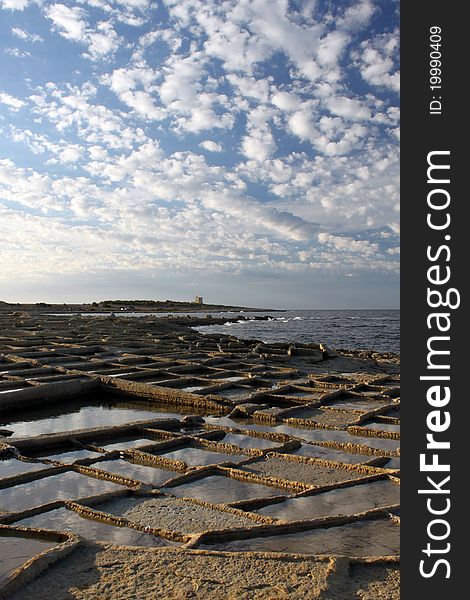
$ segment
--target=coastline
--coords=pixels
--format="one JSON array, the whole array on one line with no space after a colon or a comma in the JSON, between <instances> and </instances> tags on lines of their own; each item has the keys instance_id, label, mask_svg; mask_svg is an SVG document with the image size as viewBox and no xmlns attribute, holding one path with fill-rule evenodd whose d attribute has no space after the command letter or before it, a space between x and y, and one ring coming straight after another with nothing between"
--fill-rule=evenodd
<instances>
[{"instance_id":1,"label":"coastline","mask_svg":"<svg viewBox=\"0 0 470 600\"><path fill-rule=\"evenodd\" d=\"M16 600L68 596L91 600L97 597L130 598L137 587L143 595L185 597L191 592L215 600L221 597L258 597L321 598L327 588L332 599L359 593L365 598L399 598L397 491L399 486L399 355L331 349L320 343L266 343L219 334L202 335L191 328L200 323L225 323L228 319L173 317L82 316L0 311L3 336L0 341L2 375L0 402L1 427L0 450L4 461L41 467L43 471L13 475L0 482L0 522L11 537L19 534L18 525L26 524L26 535L44 537L46 518L51 510L66 509L55 518L74 514L73 532L86 537L63 559L59 546L47 551L54 561L40 555L9 573L5 586ZM177 548L139 548L93 536L86 519L92 519L111 535L112 525L153 536L159 545L177 544ZM334 502L321 519L308 508L299 522L288 515L290 503L314 502L333 493L346 495L351 503L346 515L343 502ZM72 475L94 486L122 486L115 491L67 492L66 478ZM30 494L15 495L15 489L34 489L40 481L46 485L39 508L30 509ZM330 533L344 530L352 541L340 552L331 550ZM291 537L298 545L306 535L300 554L283 548ZM187 516L189 509L204 526L194 533ZM169 473L160 483L149 483L144 477L162 472ZM164 505L170 516L160 522L151 520ZM76 463L64 462L67 452L82 452ZM48 492L47 477L65 481ZM377 549L362 545L363 528ZM281 509L280 521L262 512ZM272 573L283 573L282 590ZM13 500L2 506L2 493ZM222 477L222 487L209 483ZM276 551L263 550L265 542ZM315 590L309 574L315 573Z\"/></svg>"}]
</instances>

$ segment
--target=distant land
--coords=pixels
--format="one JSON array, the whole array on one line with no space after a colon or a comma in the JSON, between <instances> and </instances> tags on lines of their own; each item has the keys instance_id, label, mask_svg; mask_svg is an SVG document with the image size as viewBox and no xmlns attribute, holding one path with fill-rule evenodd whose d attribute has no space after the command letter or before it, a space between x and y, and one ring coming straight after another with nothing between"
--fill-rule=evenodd
<instances>
[{"instance_id":1,"label":"distant land","mask_svg":"<svg viewBox=\"0 0 470 600\"><path fill-rule=\"evenodd\" d=\"M269 308L260 308L212 304L191 301L185 302L170 300L161 301L151 300L104 300L104 301L88 303L80 303L76 304L72 303L46 303L42 302L34 303L9 303L0 301L0 311L15 311L42 312L65 313L121 312L179 312L183 313L192 312L200 312L215 311L219 312L236 311L252 312L261 311L279 312L281 311Z\"/></svg>"}]
</instances>

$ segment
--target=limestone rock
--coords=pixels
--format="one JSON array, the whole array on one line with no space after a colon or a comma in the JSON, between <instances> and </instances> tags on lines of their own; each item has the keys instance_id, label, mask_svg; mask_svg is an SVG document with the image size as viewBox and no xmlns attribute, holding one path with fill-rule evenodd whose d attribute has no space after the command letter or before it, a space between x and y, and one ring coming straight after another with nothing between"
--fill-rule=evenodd
<instances>
[{"instance_id":1,"label":"limestone rock","mask_svg":"<svg viewBox=\"0 0 470 600\"><path fill-rule=\"evenodd\" d=\"M323 353L324 354L324 358L330 358L337 357L338 355L338 353L330 348L324 344L320 344L320 349Z\"/></svg>"}]
</instances>

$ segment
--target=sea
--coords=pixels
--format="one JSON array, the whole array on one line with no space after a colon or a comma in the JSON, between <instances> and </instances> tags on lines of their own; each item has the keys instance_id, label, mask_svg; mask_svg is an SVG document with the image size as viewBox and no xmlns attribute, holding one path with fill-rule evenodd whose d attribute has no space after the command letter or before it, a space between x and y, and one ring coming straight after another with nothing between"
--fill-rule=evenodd
<instances>
[{"instance_id":1,"label":"sea","mask_svg":"<svg viewBox=\"0 0 470 600\"><path fill-rule=\"evenodd\" d=\"M379 352L387 352L400 353L400 310L290 310L280 313L246 313L243 317L248 316L249 320L241 319L234 323L227 322L223 325L202 326L195 328L202 333L222 333L232 335L242 339L257 339L266 342L283 342L288 341L306 343L323 343L333 348L373 350ZM256 320L249 317L270 315L269 320ZM233 318L235 314L223 313ZM218 316L216 312L212 316Z\"/></svg>"},{"instance_id":2,"label":"sea","mask_svg":"<svg viewBox=\"0 0 470 600\"><path fill-rule=\"evenodd\" d=\"M384 352L400 353L400 310L287 310L285 311L249 311L233 311L219 312L215 311L146 313L142 312L113 313L117 316L128 317L142 317L149 316L160 317L189 315L202 318L208 315L219 318L233 319L239 315L240 319L235 323L227 322L221 325L200 326L193 328L202 333L218 333L231 335L243 339L253 339L269 342L324 343L332 348ZM78 313L84 316L106 316L112 313ZM268 320L255 320L255 316L269 316Z\"/></svg>"}]
</instances>

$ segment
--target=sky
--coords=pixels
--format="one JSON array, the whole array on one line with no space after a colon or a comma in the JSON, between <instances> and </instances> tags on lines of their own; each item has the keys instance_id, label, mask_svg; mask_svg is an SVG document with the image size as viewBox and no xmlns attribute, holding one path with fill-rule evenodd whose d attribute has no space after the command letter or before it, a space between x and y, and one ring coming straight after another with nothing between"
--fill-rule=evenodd
<instances>
[{"instance_id":1,"label":"sky","mask_svg":"<svg viewBox=\"0 0 470 600\"><path fill-rule=\"evenodd\" d=\"M76 1L0 0L0 300L15 302L88 302L109 299L191 300L201 294L207 302L278 308L397 308L399 299L399 3L395 0L157 0L82 0Z\"/></svg>"}]
</instances>

